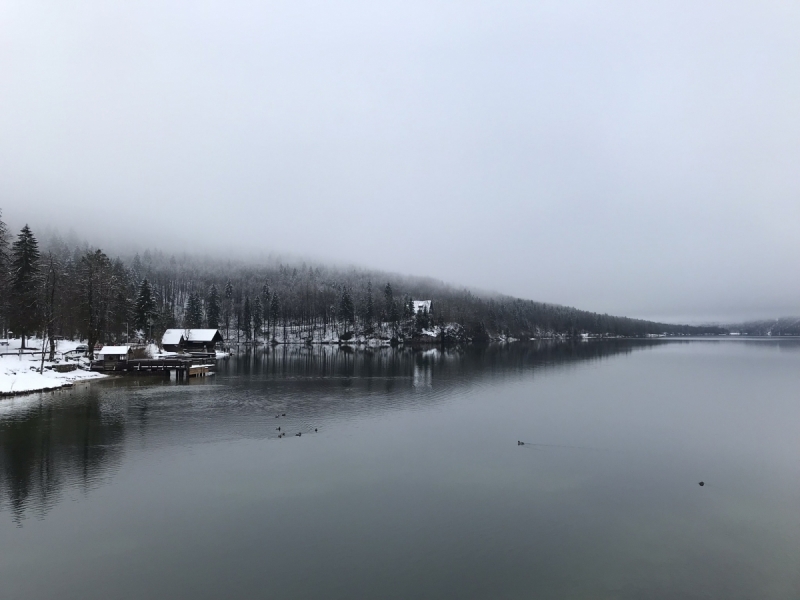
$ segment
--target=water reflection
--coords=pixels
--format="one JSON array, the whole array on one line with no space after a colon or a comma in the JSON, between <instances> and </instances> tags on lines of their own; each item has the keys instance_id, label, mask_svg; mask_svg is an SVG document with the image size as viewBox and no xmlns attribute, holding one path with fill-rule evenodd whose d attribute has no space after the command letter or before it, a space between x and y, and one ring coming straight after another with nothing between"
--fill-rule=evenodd
<instances>
[{"instance_id":1,"label":"water reflection","mask_svg":"<svg viewBox=\"0 0 800 600\"><path fill-rule=\"evenodd\" d=\"M92 389L81 392L81 402L67 401L60 405L51 399L41 399L36 403L25 407L24 414L17 418L6 415L0 426L0 489L3 493L0 502L6 501L14 519L19 523L28 511L41 518L62 496L65 488L73 487L85 492L99 485L106 474L117 466L122 458L122 442L125 432L125 421L122 416L103 409L102 392Z\"/></svg>"},{"instance_id":2,"label":"water reflection","mask_svg":"<svg viewBox=\"0 0 800 600\"><path fill-rule=\"evenodd\" d=\"M416 403L431 404L453 392L454 388L490 384L493 378L518 376L539 369L558 368L652 347L656 342L617 341L597 343L557 343L549 342L415 351L389 348L355 349L326 346L306 347L286 346L243 353L219 362L217 376L181 384L153 378L123 379L98 383L68 391L0 401L0 510L7 510L18 524L29 514L41 518L72 489L85 493L111 478L123 460L126 443L139 448L156 448L160 445L196 443L211 439L279 436L274 423L283 424L282 431L308 431L339 418L351 418L367 412L405 408ZM288 413L288 417L275 420L275 415Z\"/></svg>"},{"instance_id":3,"label":"water reflection","mask_svg":"<svg viewBox=\"0 0 800 600\"><path fill-rule=\"evenodd\" d=\"M236 375L264 375L270 377L295 377L328 378L332 377L387 378L419 377L423 372L432 377L479 379L487 375L524 370L537 366L554 366L607 357L663 343L656 340L648 341L615 340L602 342L583 343L543 341L502 345L472 346L418 350L383 348L357 348L330 346L279 346L268 351L259 350L241 353L222 363L221 372Z\"/></svg>"},{"instance_id":4,"label":"water reflection","mask_svg":"<svg viewBox=\"0 0 800 600\"><path fill-rule=\"evenodd\" d=\"M796 437L799 342L770 340L731 342L636 342L537 344L422 351L284 347L241 354L219 365L218 376L184 383L153 379L120 379L62 393L0 403L0 568L3 598L259 597L265 595L298 598L408 597L509 598L800 598L796 567L800 549L800 473Z\"/></svg>"}]
</instances>

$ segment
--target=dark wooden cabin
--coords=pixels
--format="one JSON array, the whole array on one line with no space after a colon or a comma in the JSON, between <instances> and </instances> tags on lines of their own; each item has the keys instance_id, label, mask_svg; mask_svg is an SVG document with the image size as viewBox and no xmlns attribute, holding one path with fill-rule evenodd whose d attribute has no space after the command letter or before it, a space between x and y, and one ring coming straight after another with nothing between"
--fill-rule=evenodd
<instances>
[{"instance_id":1,"label":"dark wooden cabin","mask_svg":"<svg viewBox=\"0 0 800 600\"><path fill-rule=\"evenodd\" d=\"M162 346L165 351L172 352L189 352L212 353L216 351L216 344L223 341L221 334L218 329L167 329L162 338Z\"/></svg>"}]
</instances>

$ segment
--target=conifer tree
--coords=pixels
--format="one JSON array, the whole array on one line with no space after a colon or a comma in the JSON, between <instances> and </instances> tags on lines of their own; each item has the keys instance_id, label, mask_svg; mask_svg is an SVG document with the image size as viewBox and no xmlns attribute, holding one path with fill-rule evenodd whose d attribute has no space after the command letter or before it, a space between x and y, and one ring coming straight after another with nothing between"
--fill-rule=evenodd
<instances>
[{"instance_id":1,"label":"conifer tree","mask_svg":"<svg viewBox=\"0 0 800 600\"><path fill-rule=\"evenodd\" d=\"M272 337L275 338L275 331L277 323L278 318L280 313L280 301L277 293L273 293L272 296L270 308L270 314L272 321Z\"/></svg>"},{"instance_id":2,"label":"conifer tree","mask_svg":"<svg viewBox=\"0 0 800 600\"><path fill-rule=\"evenodd\" d=\"M253 304L252 313L252 317L254 333L254 339L257 340L258 338L258 334L261 332L263 324L263 309L260 297L256 296Z\"/></svg>"},{"instance_id":3,"label":"conifer tree","mask_svg":"<svg viewBox=\"0 0 800 600\"><path fill-rule=\"evenodd\" d=\"M270 318L271 296L271 291L268 280L267 282L266 280L261 290L262 296L263 322L266 322L266 326L267 336L270 329Z\"/></svg>"},{"instance_id":4,"label":"conifer tree","mask_svg":"<svg viewBox=\"0 0 800 600\"><path fill-rule=\"evenodd\" d=\"M229 338L229 331L232 308L233 287L231 282L229 278L226 283L224 292L225 298L224 313L224 317L226 333L226 338Z\"/></svg>"},{"instance_id":5,"label":"conifer tree","mask_svg":"<svg viewBox=\"0 0 800 600\"><path fill-rule=\"evenodd\" d=\"M249 296L246 296L244 302L241 321L239 327L245 331L246 340L250 340L252 331L251 329L252 321L251 305L250 301Z\"/></svg>"},{"instance_id":6,"label":"conifer tree","mask_svg":"<svg viewBox=\"0 0 800 600\"><path fill-rule=\"evenodd\" d=\"M43 277L42 304L42 329L43 333L42 340L42 351L40 367L40 374L44 370L45 342L49 343L49 361L55 360L55 352L56 346L54 334L54 330L57 308L56 296L59 283L59 267L52 253L48 252L46 263L46 269Z\"/></svg>"},{"instance_id":7,"label":"conifer tree","mask_svg":"<svg viewBox=\"0 0 800 600\"><path fill-rule=\"evenodd\" d=\"M38 244L29 227L25 225L18 236L12 247L11 262L11 277L9 298L10 302L9 319L12 330L21 337L21 348L25 349L25 338L36 331L40 324L39 283L39 264L40 254L38 248Z\"/></svg>"},{"instance_id":8,"label":"conifer tree","mask_svg":"<svg viewBox=\"0 0 800 600\"><path fill-rule=\"evenodd\" d=\"M137 328L143 330L147 339L150 339L152 332L152 324L155 314L156 308L151 287L146 277L142 282L137 296L135 308L135 323Z\"/></svg>"},{"instance_id":9,"label":"conifer tree","mask_svg":"<svg viewBox=\"0 0 800 600\"><path fill-rule=\"evenodd\" d=\"M341 298L339 308L340 317L345 325L345 333L348 329L347 324L354 324L354 305L348 289L344 288Z\"/></svg>"},{"instance_id":10,"label":"conifer tree","mask_svg":"<svg viewBox=\"0 0 800 600\"><path fill-rule=\"evenodd\" d=\"M87 339L90 357L94 357L94 346L103 336L106 330L110 304L112 287L111 264L110 259L100 250L87 252L81 259L81 278L80 282L83 313L83 333Z\"/></svg>"},{"instance_id":11,"label":"conifer tree","mask_svg":"<svg viewBox=\"0 0 800 600\"><path fill-rule=\"evenodd\" d=\"M196 293L192 292L188 295L185 319L185 328L198 328L202 327L202 322L203 318L202 313L202 306L200 298Z\"/></svg>"},{"instance_id":12,"label":"conifer tree","mask_svg":"<svg viewBox=\"0 0 800 600\"><path fill-rule=\"evenodd\" d=\"M403 311L403 315L404 319L408 318L413 317L415 312L414 307L413 298L409 297L404 303Z\"/></svg>"},{"instance_id":13,"label":"conifer tree","mask_svg":"<svg viewBox=\"0 0 800 600\"><path fill-rule=\"evenodd\" d=\"M388 281L384 289L384 318L391 320L390 314L392 307L394 303L393 294L393 290L391 285Z\"/></svg>"},{"instance_id":14,"label":"conifer tree","mask_svg":"<svg viewBox=\"0 0 800 600\"><path fill-rule=\"evenodd\" d=\"M2 212L0 209L0 333L5 338L8 324L8 320L9 279L9 275L11 263L9 248L9 234L7 226L2 219Z\"/></svg>"},{"instance_id":15,"label":"conifer tree","mask_svg":"<svg viewBox=\"0 0 800 600\"><path fill-rule=\"evenodd\" d=\"M365 314L366 327L368 332L372 332L372 326L374 318L374 308L371 281L368 281Z\"/></svg>"},{"instance_id":16,"label":"conifer tree","mask_svg":"<svg viewBox=\"0 0 800 600\"><path fill-rule=\"evenodd\" d=\"M220 303L219 294L216 285L212 284L211 289L210 287L207 303L207 323L209 328L214 329L218 329L220 325Z\"/></svg>"}]
</instances>

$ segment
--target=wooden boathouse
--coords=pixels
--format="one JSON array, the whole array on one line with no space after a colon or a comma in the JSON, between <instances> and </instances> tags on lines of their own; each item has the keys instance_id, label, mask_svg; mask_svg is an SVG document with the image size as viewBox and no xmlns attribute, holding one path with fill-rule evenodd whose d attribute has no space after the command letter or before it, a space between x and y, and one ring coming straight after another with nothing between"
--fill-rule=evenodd
<instances>
[{"instance_id":1,"label":"wooden boathouse","mask_svg":"<svg viewBox=\"0 0 800 600\"><path fill-rule=\"evenodd\" d=\"M130 346L127 345L123 346L105 346L96 353L103 361L105 365L112 365L123 364L132 358L133 354Z\"/></svg>"},{"instance_id":2,"label":"wooden boathouse","mask_svg":"<svg viewBox=\"0 0 800 600\"><path fill-rule=\"evenodd\" d=\"M216 344L222 342L223 338L218 329L167 329L162 338L162 346L165 351L172 352L189 352L214 353L216 349Z\"/></svg>"},{"instance_id":3,"label":"wooden boathouse","mask_svg":"<svg viewBox=\"0 0 800 600\"><path fill-rule=\"evenodd\" d=\"M212 374L215 361L212 357L196 357L179 357L159 359L128 359L124 361L112 360L113 361L101 360L93 361L91 367L92 371L133 375L158 375L170 377L174 374L177 380L192 377L204 377Z\"/></svg>"}]
</instances>

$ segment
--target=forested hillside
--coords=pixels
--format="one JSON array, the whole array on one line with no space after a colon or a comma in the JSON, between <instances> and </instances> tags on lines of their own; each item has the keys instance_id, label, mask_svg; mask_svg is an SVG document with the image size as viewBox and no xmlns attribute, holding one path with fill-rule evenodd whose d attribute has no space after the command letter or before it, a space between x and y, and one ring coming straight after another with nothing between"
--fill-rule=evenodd
<instances>
[{"instance_id":1,"label":"forested hillside","mask_svg":"<svg viewBox=\"0 0 800 600\"><path fill-rule=\"evenodd\" d=\"M16 336L79 337L91 345L135 340L158 340L166 327L219 327L230 341L329 341L372 338L465 341L589 334L614 336L685 335L722 332L719 328L672 325L595 313L500 295L478 294L429 279L366 270L276 260L241 261L170 255L154 250L130 257L113 257L86 245L68 245L57 237L40 244L28 226L13 236L0 220L0 317L3 329L13 331ZM413 300L432 300L431 309L414 312Z\"/></svg>"}]
</instances>

